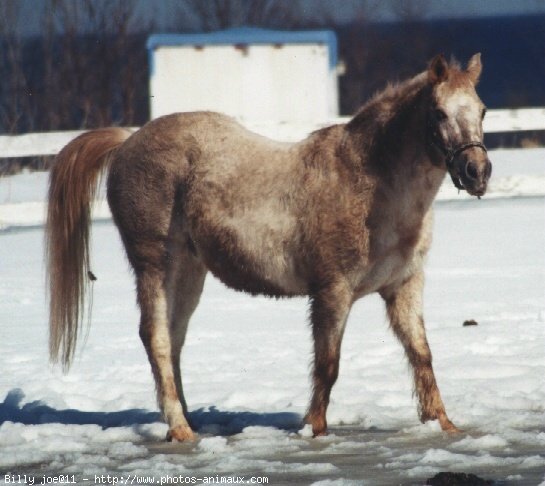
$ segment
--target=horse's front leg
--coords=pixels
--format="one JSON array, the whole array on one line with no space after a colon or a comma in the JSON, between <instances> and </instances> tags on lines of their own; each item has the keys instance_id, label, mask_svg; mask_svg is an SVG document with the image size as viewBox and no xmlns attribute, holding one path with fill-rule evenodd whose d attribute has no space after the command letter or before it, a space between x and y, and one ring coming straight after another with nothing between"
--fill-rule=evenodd
<instances>
[{"instance_id":1,"label":"horse's front leg","mask_svg":"<svg viewBox=\"0 0 545 486\"><path fill-rule=\"evenodd\" d=\"M402 343L414 373L414 388L419 401L419 414L422 422L438 419L443 430L452 433L459 431L448 418L436 381L432 366L432 355L427 341L422 313L422 300L424 277L422 272L418 272L398 286L384 290L381 294L385 301L392 329Z\"/></svg>"},{"instance_id":2,"label":"horse's front leg","mask_svg":"<svg viewBox=\"0 0 545 486\"><path fill-rule=\"evenodd\" d=\"M309 409L305 418L305 422L311 424L314 436L326 435L327 431L326 411L329 403L330 393L338 375L341 343L346 322L352 301L352 295L346 285L335 285L323 289L317 294L312 296L311 316L314 345L313 393Z\"/></svg>"}]
</instances>

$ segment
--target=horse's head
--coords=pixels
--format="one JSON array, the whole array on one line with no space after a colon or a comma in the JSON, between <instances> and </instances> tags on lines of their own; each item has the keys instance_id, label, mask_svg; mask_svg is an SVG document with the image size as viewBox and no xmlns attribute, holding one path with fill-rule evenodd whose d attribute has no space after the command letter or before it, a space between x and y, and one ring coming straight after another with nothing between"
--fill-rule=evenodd
<instances>
[{"instance_id":1,"label":"horse's head","mask_svg":"<svg viewBox=\"0 0 545 486\"><path fill-rule=\"evenodd\" d=\"M433 159L440 164L445 163L454 184L459 189L465 189L468 193L479 197L485 194L492 169L483 140L482 123L486 110L475 89L482 69L480 54L475 54L469 61L466 70L448 64L442 55L437 56L432 60L428 69L428 79L432 90L430 106L427 115L427 135L429 144L434 154Z\"/></svg>"}]
</instances>

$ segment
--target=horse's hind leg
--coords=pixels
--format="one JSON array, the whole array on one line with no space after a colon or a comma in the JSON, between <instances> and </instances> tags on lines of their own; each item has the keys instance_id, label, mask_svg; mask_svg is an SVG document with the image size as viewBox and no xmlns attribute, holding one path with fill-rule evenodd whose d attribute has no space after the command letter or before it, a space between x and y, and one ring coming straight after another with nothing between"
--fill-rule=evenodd
<instances>
[{"instance_id":1,"label":"horse's hind leg","mask_svg":"<svg viewBox=\"0 0 545 486\"><path fill-rule=\"evenodd\" d=\"M112 164L108 178L108 201L116 224L123 240L127 255L136 276L138 303L141 311L140 336L147 353L154 377L158 404L169 427L168 437L180 440L188 440L194 437L184 412L179 367L179 353L184 336L188 317L195 306L195 297L189 296L187 305L178 303L176 295L180 273L185 271L182 266L191 263L191 259L184 260L185 253L181 251L182 243L188 244L187 239L183 240L183 212L181 206L183 195L180 191L186 165L183 160L173 161L164 153L152 154L146 146L146 136L142 135L141 141L118 153ZM187 270L189 276L198 274L195 284L199 295L202 288L202 271L199 266L193 263L198 270ZM184 316L177 322L184 322L184 326L173 326L177 314ZM153 132L150 144L154 147Z\"/></svg>"},{"instance_id":2,"label":"horse's hind leg","mask_svg":"<svg viewBox=\"0 0 545 486\"><path fill-rule=\"evenodd\" d=\"M196 256L189 246L186 239L181 239L172 244L170 253L172 264L169 269L168 286L172 301L172 310L170 318L172 360L176 387L185 417L187 417L187 407L183 390L180 363L180 358L190 318L197 306L202 292L207 270L203 264Z\"/></svg>"},{"instance_id":3,"label":"horse's hind leg","mask_svg":"<svg viewBox=\"0 0 545 486\"><path fill-rule=\"evenodd\" d=\"M147 268L146 270L137 272L137 287L138 299L141 311L140 336L146 350L155 380L158 403L165 419L169 427L168 438L182 441L194 439L194 435L187 421L178 392L176 381L176 373L172 356L173 340L170 321L172 302L165 284L166 278L165 272L157 269Z\"/></svg>"},{"instance_id":4,"label":"horse's hind leg","mask_svg":"<svg viewBox=\"0 0 545 486\"><path fill-rule=\"evenodd\" d=\"M398 287L380 293L385 300L390 321L391 327L403 345L407 356L414 372L414 388L419 401L419 414L422 422L438 419L443 430L453 433L459 431L448 417L437 385L432 366L432 355L427 341L422 313L423 274L418 272Z\"/></svg>"}]
</instances>

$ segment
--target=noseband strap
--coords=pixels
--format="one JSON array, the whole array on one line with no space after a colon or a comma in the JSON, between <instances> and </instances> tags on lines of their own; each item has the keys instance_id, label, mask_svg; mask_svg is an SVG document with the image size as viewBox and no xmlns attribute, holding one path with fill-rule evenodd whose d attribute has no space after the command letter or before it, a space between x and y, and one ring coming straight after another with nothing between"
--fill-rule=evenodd
<instances>
[{"instance_id":1,"label":"noseband strap","mask_svg":"<svg viewBox=\"0 0 545 486\"><path fill-rule=\"evenodd\" d=\"M487 149L483 143L476 141L472 141L474 142L470 142L463 144L459 145L453 148L447 149L441 149L444 153L446 166L450 169L455 158L461 153L467 149L474 147L478 147L482 149L487 154Z\"/></svg>"}]
</instances>

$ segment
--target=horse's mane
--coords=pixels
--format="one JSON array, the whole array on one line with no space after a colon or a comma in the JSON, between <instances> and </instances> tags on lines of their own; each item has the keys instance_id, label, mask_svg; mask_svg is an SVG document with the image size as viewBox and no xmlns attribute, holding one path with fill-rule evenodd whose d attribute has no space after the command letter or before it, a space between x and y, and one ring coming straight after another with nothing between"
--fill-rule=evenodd
<instances>
[{"instance_id":1,"label":"horse's mane","mask_svg":"<svg viewBox=\"0 0 545 486\"><path fill-rule=\"evenodd\" d=\"M374 95L359 109L346 126L349 131L364 133L371 144L379 134L388 132L388 128L413 110L415 105L420 99L419 95L423 94L429 87L428 78L428 72L424 71L407 80L395 83L389 83L385 88ZM452 58L449 63L449 76L453 84L466 81L467 75L456 59Z\"/></svg>"},{"instance_id":2,"label":"horse's mane","mask_svg":"<svg viewBox=\"0 0 545 486\"><path fill-rule=\"evenodd\" d=\"M411 108L417 100L419 95L428 85L426 72L422 72L414 77L398 83L390 83L381 91L377 93L364 104L347 124L348 131L362 133L370 144L378 135L387 131L387 127Z\"/></svg>"}]
</instances>

